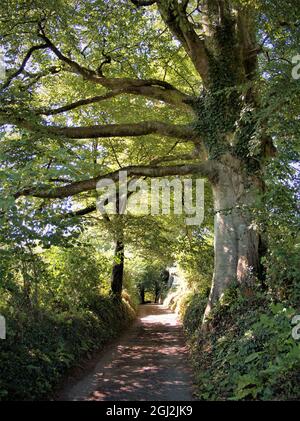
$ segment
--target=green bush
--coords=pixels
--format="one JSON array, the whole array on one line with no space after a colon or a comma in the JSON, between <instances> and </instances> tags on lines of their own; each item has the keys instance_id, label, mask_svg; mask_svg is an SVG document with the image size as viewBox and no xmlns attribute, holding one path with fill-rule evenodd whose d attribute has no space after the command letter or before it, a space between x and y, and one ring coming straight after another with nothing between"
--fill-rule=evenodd
<instances>
[{"instance_id":1,"label":"green bush","mask_svg":"<svg viewBox=\"0 0 300 421\"><path fill-rule=\"evenodd\" d=\"M292 338L292 329L291 318L297 313L296 309L286 306L281 303L274 304L258 291L249 297L244 297L238 289L232 287L227 293L222 301L212 312L209 332L198 331L197 335L192 337L191 344L194 357L194 365L196 370L198 390L197 394L200 399L227 400L291 400L300 398L300 343Z\"/></svg>"},{"instance_id":2,"label":"green bush","mask_svg":"<svg viewBox=\"0 0 300 421\"><path fill-rule=\"evenodd\" d=\"M14 250L1 250L1 254L6 253L6 259L0 261L0 312L7 320L7 340L0 340L0 400L34 400L47 398L69 368L77 364L86 355L95 350L101 349L105 343L118 335L121 330L136 316L129 300L114 300L108 293L111 262L90 244L77 244L76 247L52 247L35 254L27 252L18 253Z\"/></svg>"},{"instance_id":3,"label":"green bush","mask_svg":"<svg viewBox=\"0 0 300 421\"><path fill-rule=\"evenodd\" d=\"M183 316L183 325L185 330L188 335L194 334L201 325L206 304L207 304L207 297L200 294L191 294L187 296L185 303L185 310Z\"/></svg>"},{"instance_id":4,"label":"green bush","mask_svg":"<svg viewBox=\"0 0 300 421\"><path fill-rule=\"evenodd\" d=\"M105 343L118 335L122 328L132 320L134 313L127 303L116 301L109 297L94 296L94 300L89 307L73 313L67 312L53 313L44 311L36 314L21 309L12 313L8 309L2 313L7 318L7 339L0 342L0 400L34 400L46 398L69 368L77 364L80 359L89 352L100 349Z\"/></svg>"}]
</instances>

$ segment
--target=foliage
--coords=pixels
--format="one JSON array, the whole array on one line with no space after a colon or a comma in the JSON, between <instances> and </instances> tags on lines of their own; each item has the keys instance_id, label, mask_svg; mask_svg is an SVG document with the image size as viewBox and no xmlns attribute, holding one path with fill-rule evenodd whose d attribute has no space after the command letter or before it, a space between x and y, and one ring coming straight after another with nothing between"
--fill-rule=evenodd
<instances>
[{"instance_id":1,"label":"foliage","mask_svg":"<svg viewBox=\"0 0 300 421\"><path fill-rule=\"evenodd\" d=\"M292 328L291 319L300 309L288 307L280 303L274 303L259 291L250 296L243 296L238 288L234 285L226 293L222 301L212 312L209 331L205 332L193 323L193 315L200 309L198 297L198 305L195 309L193 300L185 313L184 322L187 332L190 336L193 353L194 366L196 370L197 394L200 399L219 400L288 400L299 399L300 393L299 385L300 365L300 344L292 336Z\"/></svg>"},{"instance_id":2,"label":"foliage","mask_svg":"<svg viewBox=\"0 0 300 421\"><path fill-rule=\"evenodd\" d=\"M139 277L136 283L136 286L140 294L146 294L146 297L150 298L151 301L157 302L158 298L164 296L167 290L168 273L163 267L155 266L155 264L149 265L148 263L139 274Z\"/></svg>"},{"instance_id":3,"label":"foliage","mask_svg":"<svg viewBox=\"0 0 300 421\"><path fill-rule=\"evenodd\" d=\"M184 328L188 336L192 336L201 326L204 312L207 302L207 295L195 294L189 294L186 298L183 307L182 311L183 321Z\"/></svg>"},{"instance_id":4,"label":"foliage","mask_svg":"<svg viewBox=\"0 0 300 421\"><path fill-rule=\"evenodd\" d=\"M292 78L293 58L299 51L299 5L293 0L233 0L229 2L161 1L149 8L137 7L129 0L30 0L3 0L0 5L0 52L4 54L7 84L0 80L0 312L7 317L8 339L0 343L0 399L45 399L69 367L119 333L133 315L138 290L143 287L152 294L166 287L162 270L177 262L182 270L184 280L178 291L171 291L168 303L181 314L190 341L197 374L198 391L200 399L297 399L298 395L299 344L290 338L290 320L300 302L299 239L299 131L300 81ZM93 213L75 217L74 212L96 204L96 188L80 190L79 194L51 196L55 190L98 178L128 166L164 165L179 164L181 169L206 162L217 168L226 163L228 155L233 156L250 175L256 174L263 194L251 206L251 226L258 230L268 247L261 259L265 269L252 292L230 288L211 316L209 334L202 333L200 325L214 270L213 229L213 195L209 183L205 182L205 218L202 226L189 227L180 215L147 216L127 214L120 218ZM121 232L125 249L124 301L113 300L109 294L114 245ZM159 132L136 137L136 123L139 118L146 128L151 121L193 129L194 138L180 139ZM49 47L35 50L22 70L22 63L31 47L41 45L43 32L60 51L58 55ZM117 136L96 137L94 125L115 127L121 124L123 128ZM79 131L78 126L90 129L87 138L67 137L65 128ZM192 64L204 61L208 53L208 80ZM236 15L244 21L239 35L245 43L239 44ZM58 108L78 101L77 106L57 113ZM96 95L103 100L84 104L80 102ZM123 135L124 125L134 128L130 137ZM185 100L172 103L178 92ZM219 180L210 176L212 186ZM134 80L127 90L128 80ZM174 93L173 84L180 90Z\"/></svg>"},{"instance_id":5,"label":"foliage","mask_svg":"<svg viewBox=\"0 0 300 421\"><path fill-rule=\"evenodd\" d=\"M0 288L0 313L7 319L7 339L0 342L0 400L33 400L47 398L69 368L79 363L82 358L94 351L102 348L104 344L119 334L134 317L135 313L128 299L119 302L109 296L108 272L110 267L106 257L96 252L91 244L76 245L78 247L59 248L55 247L35 255L33 260L27 261L25 276L30 276L29 268L34 264L35 269L28 281L30 286L25 290L22 272L18 271L19 265L31 256L6 253L6 259L1 261L2 274Z\"/></svg>"},{"instance_id":6,"label":"foliage","mask_svg":"<svg viewBox=\"0 0 300 421\"><path fill-rule=\"evenodd\" d=\"M0 369L0 399L11 400L35 400L48 397L69 368L79 363L82 358L94 351L102 348L106 342L117 336L120 332L133 317L133 310L125 303L115 302L109 297L94 296L94 302L90 302L90 309L82 308L73 313L61 311L54 308L41 310L37 316L23 309L16 310L11 308L1 310L8 322L7 329L8 335L6 340L1 342L0 349L1 364Z\"/></svg>"}]
</instances>

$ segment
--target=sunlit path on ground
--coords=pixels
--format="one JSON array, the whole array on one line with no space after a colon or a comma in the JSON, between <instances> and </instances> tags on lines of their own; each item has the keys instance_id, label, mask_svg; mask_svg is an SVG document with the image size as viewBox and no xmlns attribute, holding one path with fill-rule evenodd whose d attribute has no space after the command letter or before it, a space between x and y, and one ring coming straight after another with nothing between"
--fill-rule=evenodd
<instances>
[{"instance_id":1,"label":"sunlit path on ground","mask_svg":"<svg viewBox=\"0 0 300 421\"><path fill-rule=\"evenodd\" d=\"M81 379L66 385L59 399L64 400L100 400L104 401L125 400L192 400L192 381L191 370L188 364L188 356L181 327L177 320L176 315L160 305L150 305L141 306L138 320L118 342L105 350L92 370Z\"/></svg>"}]
</instances>

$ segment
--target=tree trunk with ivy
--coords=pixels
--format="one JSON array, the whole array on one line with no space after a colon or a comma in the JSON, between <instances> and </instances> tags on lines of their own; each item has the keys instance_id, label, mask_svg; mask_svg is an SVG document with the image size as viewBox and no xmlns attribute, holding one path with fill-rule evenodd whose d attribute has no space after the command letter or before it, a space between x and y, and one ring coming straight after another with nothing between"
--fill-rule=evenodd
<instances>
[{"instance_id":1,"label":"tree trunk with ivy","mask_svg":"<svg viewBox=\"0 0 300 421\"><path fill-rule=\"evenodd\" d=\"M258 130L260 123L257 117L259 109L259 97L255 87L255 79L257 67L257 47L255 41L255 24L252 16L247 13L234 14L230 2L220 1L207 4L207 22L210 29L210 39L208 51L207 84L197 102L196 111L198 117L196 128L202 133L208 156L214 163L216 170L212 184L215 216L214 229L214 245L215 251L213 280L208 303L204 317L205 321L212 307L222 296L227 287L235 281L245 290L251 288L256 277L261 273L260 250L260 234L256 225L253 211L263 190L263 163L267 153L273 151L272 142L263 133L262 127Z\"/></svg>"}]
</instances>

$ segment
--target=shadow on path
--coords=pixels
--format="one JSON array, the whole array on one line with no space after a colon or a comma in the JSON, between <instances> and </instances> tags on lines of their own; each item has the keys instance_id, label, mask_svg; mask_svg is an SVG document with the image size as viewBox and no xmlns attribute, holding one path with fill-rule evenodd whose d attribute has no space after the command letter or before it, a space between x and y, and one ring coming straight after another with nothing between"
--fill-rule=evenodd
<instances>
[{"instance_id":1,"label":"shadow on path","mask_svg":"<svg viewBox=\"0 0 300 421\"><path fill-rule=\"evenodd\" d=\"M107 348L100 356L92 371L75 383L66 385L58 400L94 400L98 401L145 400L161 401L192 400L192 377L191 370L188 364L188 354L184 339L181 325L178 323L176 315L161 305L150 304L140 306L138 319L118 341Z\"/></svg>"}]
</instances>

